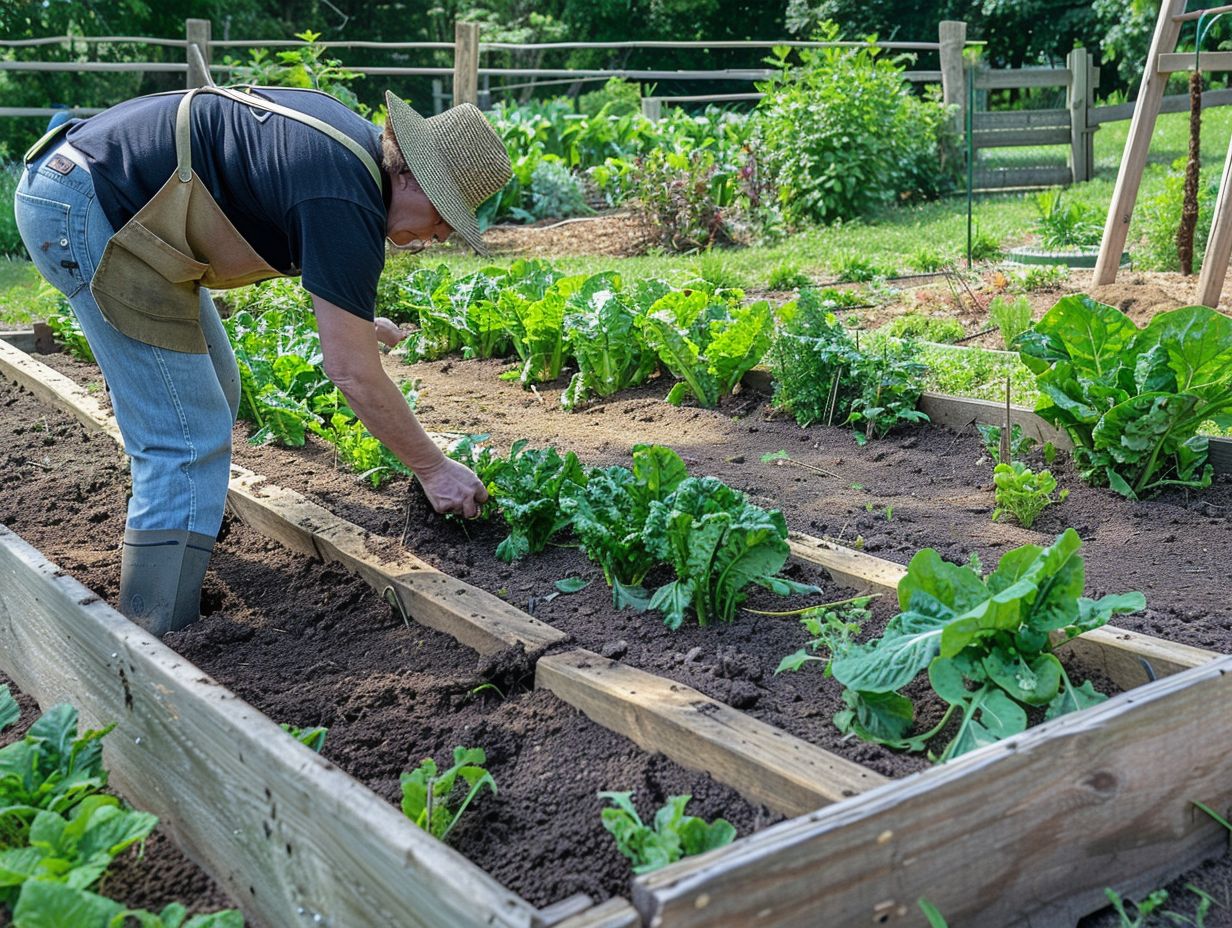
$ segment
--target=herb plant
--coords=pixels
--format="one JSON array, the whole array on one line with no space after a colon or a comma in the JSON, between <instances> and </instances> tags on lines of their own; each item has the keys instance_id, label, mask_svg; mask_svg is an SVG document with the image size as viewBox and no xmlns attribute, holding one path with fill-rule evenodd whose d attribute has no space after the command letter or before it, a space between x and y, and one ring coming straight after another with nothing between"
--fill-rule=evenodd
<instances>
[{"instance_id":1,"label":"herb plant","mask_svg":"<svg viewBox=\"0 0 1232 928\"><path fill-rule=\"evenodd\" d=\"M1052 650L1051 635L1066 639L1104 625L1112 615L1138 611L1146 606L1142 593L1111 594L1096 601L1083 597L1084 569L1077 532L1067 529L1049 548L1027 545L1005 553L995 571L984 577L971 568L948 563L930 548L915 554L898 589L901 612L890 621L881 639L851 647L831 661L831 674L845 686L843 697L848 707L834 718L840 730L896 748L921 751L946 728L957 711L958 731L936 754L940 762L1024 731L1027 724L1026 707L1043 707L1049 719L1105 700L1087 681L1075 686ZM932 690L949 705L940 723L924 733L911 734L915 711L910 700L899 691L926 670Z\"/></svg>"},{"instance_id":2,"label":"herb plant","mask_svg":"<svg viewBox=\"0 0 1232 928\"><path fill-rule=\"evenodd\" d=\"M692 797L688 795L668 797L667 803L655 813L653 828L644 824L632 802L633 792L600 792L599 798L608 800L612 804L601 812L602 825L615 838L619 851L632 862L634 874L643 874L659 869L684 857L698 855L731 843L736 837L735 827L720 817L709 824L700 818L685 814L685 809Z\"/></svg>"},{"instance_id":3,"label":"herb plant","mask_svg":"<svg viewBox=\"0 0 1232 928\"><path fill-rule=\"evenodd\" d=\"M1232 320L1206 307L1192 306L1160 314L1141 330L1123 312L1085 296L1063 297L1020 342L1021 359L1035 372L1040 395L1035 412L1066 431L1075 444L1074 460L1084 480L1096 486L1107 486L1130 498L1142 498L1171 485L1199 488L1210 484L1213 469L1207 462L1208 439L1197 430L1208 419L1223 427L1232 427Z\"/></svg>"},{"instance_id":4,"label":"herb plant","mask_svg":"<svg viewBox=\"0 0 1232 928\"><path fill-rule=\"evenodd\" d=\"M924 313L912 312L897 317L885 326L885 333L896 338L916 338L939 343L953 343L964 337L966 333L961 323L956 319Z\"/></svg>"},{"instance_id":5,"label":"herb plant","mask_svg":"<svg viewBox=\"0 0 1232 928\"><path fill-rule=\"evenodd\" d=\"M1012 350L1016 339L1030 328L1032 319L1032 311L1028 300L1022 296L1012 298L997 296L990 301L988 309L989 321L997 328L1006 350Z\"/></svg>"},{"instance_id":6,"label":"herb plant","mask_svg":"<svg viewBox=\"0 0 1232 928\"><path fill-rule=\"evenodd\" d=\"M1056 502L1063 502L1068 497L1068 490L1062 489L1056 500L1052 498L1058 484L1049 470L1035 472L1020 461L1013 461L1012 464L998 463L994 470L995 499L997 506L993 513L994 522L1003 514L1009 513L1025 528L1031 528L1035 520L1044 509Z\"/></svg>"},{"instance_id":7,"label":"herb plant","mask_svg":"<svg viewBox=\"0 0 1232 928\"><path fill-rule=\"evenodd\" d=\"M400 781L403 796L401 806L403 813L418 826L443 842L470 804L485 787L495 794L497 789L494 779L484 767L487 753L481 748L455 747L453 766L439 772L434 759L424 759L416 770L402 774Z\"/></svg>"}]
</instances>

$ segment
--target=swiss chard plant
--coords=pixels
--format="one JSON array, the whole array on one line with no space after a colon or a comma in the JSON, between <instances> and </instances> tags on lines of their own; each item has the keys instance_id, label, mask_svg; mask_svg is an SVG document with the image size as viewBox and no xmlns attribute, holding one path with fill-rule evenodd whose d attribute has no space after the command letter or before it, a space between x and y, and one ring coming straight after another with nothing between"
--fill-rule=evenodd
<instances>
[{"instance_id":1,"label":"swiss chard plant","mask_svg":"<svg viewBox=\"0 0 1232 928\"><path fill-rule=\"evenodd\" d=\"M588 557L602 567L605 578L613 590L613 600L616 607L645 605L641 585L648 571L659 562L650 549L645 528L652 504L666 500L687 476L686 466L675 452L663 446L636 446L633 451L633 470L617 466L591 470L585 486L561 498L562 510L572 519L572 528Z\"/></svg>"},{"instance_id":2,"label":"swiss chard plant","mask_svg":"<svg viewBox=\"0 0 1232 928\"><path fill-rule=\"evenodd\" d=\"M495 794L497 789L494 779L484 767L487 753L481 748L459 747L454 748L453 765L441 772L432 758L424 759L416 770L402 774L400 782L403 796L401 806L403 813L413 822L434 837L444 841L468 807L485 787Z\"/></svg>"},{"instance_id":3,"label":"swiss chard plant","mask_svg":"<svg viewBox=\"0 0 1232 928\"><path fill-rule=\"evenodd\" d=\"M696 291L672 291L655 303L642 321L645 340L657 353L660 361L679 381L667 395L668 402L678 405L691 394L702 407L713 408L739 383L744 374L758 363L770 345L774 323L769 304L764 301L738 307L718 296Z\"/></svg>"},{"instance_id":4,"label":"swiss chard plant","mask_svg":"<svg viewBox=\"0 0 1232 928\"><path fill-rule=\"evenodd\" d=\"M1168 486L1209 487L1213 470L1207 461L1208 439L1197 431L1208 420L1222 427L1232 427L1232 319L1203 306L1191 306L1159 314L1141 329L1121 311L1083 295L1063 297L1018 343L1023 361L1037 376L1037 414L1065 430L1075 444L1074 460L1083 479L1095 486L1107 486L1129 498L1149 496Z\"/></svg>"},{"instance_id":5,"label":"swiss chard plant","mask_svg":"<svg viewBox=\"0 0 1232 928\"><path fill-rule=\"evenodd\" d=\"M650 553L675 569L676 578L655 590L648 607L662 612L666 625L679 629L690 609L703 627L715 621L730 622L746 597L746 587L755 583L781 595L818 592L817 588L778 576L789 556L788 531L780 510L767 511L748 502L743 493L712 477L683 479L667 499L652 502L644 530Z\"/></svg>"},{"instance_id":6,"label":"swiss chard plant","mask_svg":"<svg viewBox=\"0 0 1232 928\"><path fill-rule=\"evenodd\" d=\"M538 275L533 282L547 284L540 293L538 286L505 289L501 294L498 303L515 351L523 364L516 376L524 385L554 381L559 376L566 357L564 327L566 301L579 290L586 279L583 275L556 278L548 282L546 275Z\"/></svg>"},{"instance_id":7,"label":"swiss chard plant","mask_svg":"<svg viewBox=\"0 0 1232 928\"><path fill-rule=\"evenodd\" d=\"M1143 610L1146 601L1140 592L1110 595L1094 600L1084 597L1084 564L1078 552L1082 543L1074 529L1067 529L1049 548L1029 544L1005 553L996 569L985 578L975 569L946 562L931 548L915 554L898 588L900 610L878 640L852 646L831 661L830 672L844 687L845 709L834 718L840 730L899 749L922 751L947 728L957 713L957 726L947 743L934 753L940 762L1020 733L1027 727L1027 708L1043 708L1048 719L1098 703L1106 698L1087 681L1075 686L1053 651L1053 635L1062 641L1104 625L1112 615ZM943 718L930 730L913 734L914 706L901 690L924 672L933 690L948 706Z\"/></svg>"},{"instance_id":8,"label":"swiss chard plant","mask_svg":"<svg viewBox=\"0 0 1232 928\"><path fill-rule=\"evenodd\" d=\"M604 397L644 382L655 369L657 361L655 352L645 344L641 332L641 322L644 312L633 290L622 290L619 276L612 272L590 277L569 301L565 312L564 326L569 349L579 368L560 399L567 410L577 408L592 396Z\"/></svg>"},{"instance_id":9,"label":"swiss chard plant","mask_svg":"<svg viewBox=\"0 0 1232 928\"><path fill-rule=\"evenodd\" d=\"M603 826L614 838L621 853L632 863L634 874L643 874L659 869L684 857L698 855L731 843L736 837L736 829L721 817L708 824L703 819L685 814L685 809L693 797L686 795L668 797L667 803L655 813L652 828L642 821L632 801L633 792L600 792L599 797L612 803L600 813Z\"/></svg>"},{"instance_id":10,"label":"swiss chard plant","mask_svg":"<svg viewBox=\"0 0 1232 928\"><path fill-rule=\"evenodd\" d=\"M513 443L509 456L502 467L494 468L489 488L491 497L500 510L510 528L510 534L497 548L496 555L499 559L508 562L542 551L553 537L567 527L572 519L561 504L562 497L573 496L586 482L586 473L575 453L569 451L562 457L555 448L539 449L528 448L526 439Z\"/></svg>"}]
</instances>

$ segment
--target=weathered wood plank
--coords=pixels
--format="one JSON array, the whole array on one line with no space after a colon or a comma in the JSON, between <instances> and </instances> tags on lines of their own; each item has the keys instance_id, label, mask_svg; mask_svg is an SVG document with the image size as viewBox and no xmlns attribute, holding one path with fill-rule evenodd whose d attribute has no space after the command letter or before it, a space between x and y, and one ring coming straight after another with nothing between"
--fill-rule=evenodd
<instances>
[{"instance_id":1,"label":"weathered wood plank","mask_svg":"<svg viewBox=\"0 0 1232 928\"><path fill-rule=\"evenodd\" d=\"M123 448L123 440L114 419L100 401L74 382L4 341L0 339L0 372L33 393L40 399L68 412L89 428L108 434Z\"/></svg>"},{"instance_id":2,"label":"weathered wood plank","mask_svg":"<svg viewBox=\"0 0 1232 928\"><path fill-rule=\"evenodd\" d=\"M1071 140L1071 128L1067 125L1062 127L1052 127L1048 126L978 130L973 133L972 141L975 148L981 149L1069 144Z\"/></svg>"},{"instance_id":3,"label":"weathered wood plank","mask_svg":"<svg viewBox=\"0 0 1232 928\"><path fill-rule=\"evenodd\" d=\"M620 897L613 897L600 905L557 924L553 928L641 928L642 924L641 916L628 900Z\"/></svg>"},{"instance_id":4,"label":"weathered wood plank","mask_svg":"<svg viewBox=\"0 0 1232 928\"><path fill-rule=\"evenodd\" d=\"M1047 109L1043 110L1023 110L988 112L978 112L973 115L973 130L977 132L994 129L1019 129L1045 127L1052 128L1064 127L1068 128L1070 124L1070 113L1068 109Z\"/></svg>"},{"instance_id":5,"label":"weathered wood plank","mask_svg":"<svg viewBox=\"0 0 1232 928\"><path fill-rule=\"evenodd\" d=\"M1071 77L1070 72L1063 68L1024 68L1020 69L1001 69L976 72L975 81L975 89L1002 89L1040 87L1068 87Z\"/></svg>"},{"instance_id":6,"label":"weathered wood plank","mask_svg":"<svg viewBox=\"0 0 1232 928\"><path fill-rule=\"evenodd\" d=\"M157 813L180 845L238 900L247 912L274 928L312 924L452 928L456 926L528 928L536 911L454 851L408 823L393 807L325 760L286 736L278 726L118 613L9 530L0 525L0 668L44 707L63 701L72 702L91 726L115 721L118 727L104 742L113 784L142 808Z\"/></svg>"},{"instance_id":7,"label":"weathered wood plank","mask_svg":"<svg viewBox=\"0 0 1232 928\"><path fill-rule=\"evenodd\" d=\"M32 353L37 351L38 342L36 334L33 330L18 330L16 331L0 331L0 340L23 352Z\"/></svg>"},{"instance_id":8,"label":"weathered wood plank","mask_svg":"<svg viewBox=\"0 0 1232 928\"><path fill-rule=\"evenodd\" d=\"M1157 886L1227 846L1227 832L1193 807L1195 799L1222 810L1232 801L1232 757L1225 748L1232 737L1232 656L1176 675L964 756L935 769L893 783L861 797L773 827L725 848L634 880L634 901L649 926L737 928L762 924L785 928L814 928L819 925L925 925L915 901L923 896L939 908L954 928L1073 926L1078 917L1106 905L1104 886L1132 893Z\"/></svg>"},{"instance_id":9,"label":"weathered wood plank","mask_svg":"<svg viewBox=\"0 0 1232 928\"><path fill-rule=\"evenodd\" d=\"M392 588L409 617L485 654L520 645L531 653L567 639L568 635L538 620L492 594L445 574L408 552L385 557L372 549L373 536L296 492L270 484L261 476L233 465L227 505L236 516L262 534L298 552L340 564L363 579L382 597Z\"/></svg>"},{"instance_id":10,"label":"weathered wood plank","mask_svg":"<svg viewBox=\"0 0 1232 928\"><path fill-rule=\"evenodd\" d=\"M585 713L590 719L634 741L645 750L658 752L691 769L702 770L751 799L787 815L797 815L860 793L887 781L883 776L756 720L685 685L641 671L588 651L580 649L541 658L536 665L536 687L548 690Z\"/></svg>"},{"instance_id":11,"label":"weathered wood plank","mask_svg":"<svg viewBox=\"0 0 1232 928\"><path fill-rule=\"evenodd\" d=\"M969 428L975 424L1004 425L1005 405L997 402L925 392L917 404L919 409L927 414L932 423L959 431ZM1065 432L1042 419L1033 411L1024 407L1010 406L1011 423L1019 425L1025 435L1035 438L1038 443L1051 442L1059 449L1066 450L1072 449L1073 443Z\"/></svg>"},{"instance_id":12,"label":"weathered wood plank","mask_svg":"<svg viewBox=\"0 0 1232 928\"><path fill-rule=\"evenodd\" d=\"M1084 666L1102 671L1122 689L1127 690L1140 685L1151 678L1142 661L1147 662L1156 676L1162 677L1213 661L1223 656L1216 652L1188 646L1110 626L1105 626L1064 644ZM906 569L901 565L812 536L793 532L789 539L792 559L824 568L838 582L855 589L894 595Z\"/></svg>"},{"instance_id":13,"label":"weathered wood plank","mask_svg":"<svg viewBox=\"0 0 1232 928\"><path fill-rule=\"evenodd\" d=\"M1164 75L1180 72L1191 72L1197 66L1204 72L1223 72L1232 71L1232 52L1222 51L1204 51L1200 57L1192 53L1167 53L1158 55L1156 71L1160 74Z\"/></svg>"},{"instance_id":14,"label":"weathered wood plank","mask_svg":"<svg viewBox=\"0 0 1232 928\"><path fill-rule=\"evenodd\" d=\"M521 644L530 653L567 638L566 634L549 626L495 596L445 574L408 552L385 558L373 550L372 535L294 492L269 484L264 478L233 464L227 505L240 520L295 551L342 565L368 582L381 596L391 586L408 615L420 623L443 632L485 654ZM0 369L42 399L69 412L89 428L106 433L123 446L115 420L94 397L51 368L0 342Z\"/></svg>"}]
</instances>

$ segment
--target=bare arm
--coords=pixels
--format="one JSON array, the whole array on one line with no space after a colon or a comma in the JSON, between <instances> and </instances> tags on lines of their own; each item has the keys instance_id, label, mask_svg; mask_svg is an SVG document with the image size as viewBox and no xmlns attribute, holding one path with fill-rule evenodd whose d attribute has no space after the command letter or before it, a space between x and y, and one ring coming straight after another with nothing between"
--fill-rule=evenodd
<instances>
[{"instance_id":1,"label":"bare arm","mask_svg":"<svg viewBox=\"0 0 1232 928\"><path fill-rule=\"evenodd\" d=\"M400 391L383 369L372 324L324 299L313 295L313 304L319 329L326 373L344 395L354 411L370 432L416 475L434 508L439 512L473 517L487 497L486 488L466 466L445 457L423 430Z\"/></svg>"}]
</instances>

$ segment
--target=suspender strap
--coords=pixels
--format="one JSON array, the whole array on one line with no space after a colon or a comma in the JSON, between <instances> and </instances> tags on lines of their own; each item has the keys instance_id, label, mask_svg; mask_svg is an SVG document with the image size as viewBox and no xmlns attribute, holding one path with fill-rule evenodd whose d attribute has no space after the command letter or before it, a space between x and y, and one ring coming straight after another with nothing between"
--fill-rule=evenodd
<instances>
[{"instance_id":1,"label":"suspender strap","mask_svg":"<svg viewBox=\"0 0 1232 928\"><path fill-rule=\"evenodd\" d=\"M250 93L242 93L226 88L215 86L207 86L190 91L183 96L177 111L175 133L178 177L183 182L188 182L192 178L191 157L191 129L189 117L192 97L198 93L216 93L239 104L269 111L317 129L344 146L355 155L368 170L377 186L381 187L381 171L367 150L355 140L335 127L315 117L260 98Z\"/></svg>"}]
</instances>

